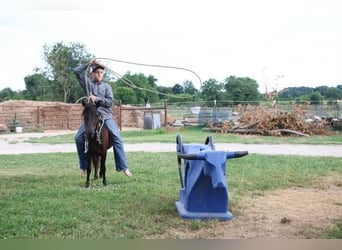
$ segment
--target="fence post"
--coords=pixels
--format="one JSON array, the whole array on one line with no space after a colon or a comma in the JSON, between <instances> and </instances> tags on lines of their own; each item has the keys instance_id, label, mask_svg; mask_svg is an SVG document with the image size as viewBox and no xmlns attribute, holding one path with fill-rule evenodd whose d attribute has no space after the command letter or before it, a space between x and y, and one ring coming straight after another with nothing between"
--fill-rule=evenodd
<instances>
[{"instance_id":1,"label":"fence post","mask_svg":"<svg viewBox=\"0 0 342 250\"><path fill-rule=\"evenodd\" d=\"M164 126L167 127L167 109L168 105L167 100L166 98L164 101Z\"/></svg>"}]
</instances>

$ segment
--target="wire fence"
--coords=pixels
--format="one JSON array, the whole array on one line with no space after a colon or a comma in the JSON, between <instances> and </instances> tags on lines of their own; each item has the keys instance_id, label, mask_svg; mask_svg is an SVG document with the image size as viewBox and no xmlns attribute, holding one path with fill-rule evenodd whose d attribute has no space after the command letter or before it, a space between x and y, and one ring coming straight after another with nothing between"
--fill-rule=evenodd
<instances>
[{"instance_id":1,"label":"wire fence","mask_svg":"<svg viewBox=\"0 0 342 250\"><path fill-rule=\"evenodd\" d=\"M24 131L41 130L76 130L82 121L81 115L83 108L81 104L70 104L58 102L43 102L21 101L0 102L0 131L14 131L15 127L22 127ZM188 102L186 103L175 103L169 104L151 103L149 108L144 106L116 105L113 108L113 116L121 127L129 127L146 128L146 122L147 114L156 112L161 114L156 118L160 119L160 125L165 126L172 123L176 120L183 120L187 118L195 119L198 123L203 124L213 119L226 120L233 116L238 110L243 112L246 109L252 110L258 106L244 105L224 105L224 103L208 103ZM302 105L306 112L308 118L316 116L319 117L335 117L342 120L341 104L335 104L309 105ZM288 112L293 110L293 106L287 103L277 103L277 112ZM275 108L274 104L265 102L264 106L270 108Z\"/></svg>"},{"instance_id":2,"label":"wire fence","mask_svg":"<svg viewBox=\"0 0 342 250\"><path fill-rule=\"evenodd\" d=\"M200 112L208 112L206 113L220 112L227 113L228 117L238 110L247 110L247 108L250 110L256 109L259 106L263 106L267 108L273 109L276 107L279 112L288 112L292 110L294 106L301 106L305 109L308 116L329 117L335 117L342 120L342 104L339 103L335 104L321 104L317 105L297 104L291 104L287 102L280 102L274 103L268 102L262 103L258 103L258 105L252 105L249 103L241 103L237 105L235 104L221 102L216 104L212 103L205 102L201 103L196 102L189 102L185 103L169 104L168 107L168 114L173 115L176 117L180 118L186 114L191 114L194 107L199 107Z\"/></svg>"}]
</instances>

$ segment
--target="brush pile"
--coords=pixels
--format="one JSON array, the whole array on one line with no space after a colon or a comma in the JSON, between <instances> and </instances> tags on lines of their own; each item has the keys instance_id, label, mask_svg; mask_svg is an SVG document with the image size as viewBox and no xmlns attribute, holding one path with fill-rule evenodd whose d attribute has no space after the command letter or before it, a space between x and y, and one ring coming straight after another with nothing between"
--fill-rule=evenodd
<instances>
[{"instance_id":1,"label":"brush pile","mask_svg":"<svg viewBox=\"0 0 342 250\"><path fill-rule=\"evenodd\" d=\"M332 133L330 127L330 123L322 119L307 119L308 115L303 107L304 106L296 105L298 106L293 106L291 111L279 112L276 107L268 108L259 106L257 107L248 106L244 108L242 106L238 107L236 113L239 117L238 119L229 121L222 122L221 124L216 124L210 123L208 128L204 130L225 133L255 134L267 136L294 136L327 135Z\"/></svg>"}]
</instances>

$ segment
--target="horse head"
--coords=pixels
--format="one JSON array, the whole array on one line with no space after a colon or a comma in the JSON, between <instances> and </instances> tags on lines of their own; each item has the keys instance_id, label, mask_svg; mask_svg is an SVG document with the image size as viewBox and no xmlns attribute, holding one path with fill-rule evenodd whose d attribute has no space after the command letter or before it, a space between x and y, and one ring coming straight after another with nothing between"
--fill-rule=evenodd
<instances>
[{"instance_id":1,"label":"horse head","mask_svg":"<svg viewBox=\"0 0 342 250\"><path fill-rule=\"evenodd\" d=\"M88 139L89 139L93 138L96 132L98 125L101 120L101 115L94 104L91 102L90 102L82 104L84 105L84 109L82 115L84 120L85 128L85 132Z\"/></svg>"}]
</instances>

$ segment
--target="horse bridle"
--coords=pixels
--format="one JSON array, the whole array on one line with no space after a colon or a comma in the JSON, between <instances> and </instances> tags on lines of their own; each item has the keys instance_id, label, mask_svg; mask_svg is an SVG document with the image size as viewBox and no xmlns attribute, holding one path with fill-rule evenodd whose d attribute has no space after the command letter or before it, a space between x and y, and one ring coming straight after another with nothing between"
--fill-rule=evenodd
<instances>
[{"instance_id":1,"label":"horse bridle","mask_svg":"<svg viewBox=\"0 0 342 250\"><path fill-rule=\"evenodd\" d=\"M101 132L103 127L105 123L102 117L102 115L98 122L99 125L96 126L95 132L96 136L96 140L100 145L102 144L101 137ZM88 152L89 144L88 138L86 134L84 135L85 137L85 149L84 153L87 153Z\"/></svg>"}]
</instances>

